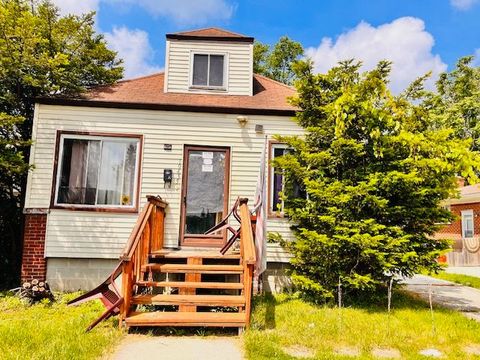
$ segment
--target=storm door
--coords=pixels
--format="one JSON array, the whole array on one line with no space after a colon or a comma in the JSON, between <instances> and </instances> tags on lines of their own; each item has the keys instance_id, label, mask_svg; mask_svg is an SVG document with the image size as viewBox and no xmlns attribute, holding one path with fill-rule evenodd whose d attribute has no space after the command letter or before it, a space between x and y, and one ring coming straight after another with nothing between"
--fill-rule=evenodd
<instances>
[{"instance_id":1,"label":"storm door","mask_svg":"<svg viewBox=\"0 0 480 360\"><path fill-rule=\"evenodd\" d=\"M203 235L206 231L218 223L225 215L227 211L229 187L229 174L230 148L225 148L190 146L186 146L184 153L184 165L182 189L182 204L180 238L180 244L185 246L214 247L221 247L225 241L225 231L210 235Z\"/></svg>"}]
</instances>

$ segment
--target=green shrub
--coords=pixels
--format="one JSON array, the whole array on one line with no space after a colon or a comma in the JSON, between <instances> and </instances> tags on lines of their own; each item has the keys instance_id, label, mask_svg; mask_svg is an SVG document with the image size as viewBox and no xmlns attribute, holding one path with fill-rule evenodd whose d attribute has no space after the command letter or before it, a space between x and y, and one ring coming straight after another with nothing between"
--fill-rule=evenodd
<instances>
[{"instance_id":1,"label":"green shrub","mask_svg":"<svg viewBox=\"0 0 480 360\"><path fill-rule=\"evenodd\" d=\"M421 78L399 96L392 95L387 86L391 63L381 61L374 70L361 74L359 70L360 65L347 60L325 74L313 74L309 62L297 63L299 79L296 84L298 96L291 101L303 111L297 113L296 120L305 130L305 137L277 137L290 146L290 152L274 161L274 166L283 172L285 180L284 200L286 214L292 222L295 235L295 241L282 243L294 256L292 260L292 277L294 284L302 294L320 302L335 298L340 283L342 291L355 295L373 291L384 285L395 275L410 276L423 269L435 270L439 268L436 259L449 248L446 240L434 240L432 236L438 228L437 224L449 221L452 215L441 207L441 201L455 194L457 173L474 181L479 161L478 154L469 150L471 141L457 139L451 129L436 127L428 105L421 100L424 93Z\"/></svg>"}]
</instances>

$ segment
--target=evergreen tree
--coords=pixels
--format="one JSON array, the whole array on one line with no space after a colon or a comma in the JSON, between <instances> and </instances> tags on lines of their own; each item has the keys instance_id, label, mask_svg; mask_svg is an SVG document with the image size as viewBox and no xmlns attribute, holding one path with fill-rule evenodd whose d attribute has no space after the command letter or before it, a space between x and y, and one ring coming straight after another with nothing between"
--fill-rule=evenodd
<instances>
[{"instance_id":1,"label":"evergreen tree","mask_svg":"<svg viewBox=\"0 0 480 360\"><path fill-rule=\"evenodd\" d=\"M30 140L35 98L41 96L63 95L76 96L89 87L102 84L111 84L122 77L123 70L115 52L109 50L102 36L94 32L94 13L77 16L60 17L58 9L48 1L0 0L0 245L0 287L12 286L18 281L22 243L22 233L21 212L24 202Z\"/></svg>"},{"instance_id":2,"label":"evergreen tree","mask_svg":"<svg viewBox=\"0 0 480 360\"><path fill-rule=\"evenodd\" d=\"M305 137L278 137L280 141L287 143L290 148L289 153L273 162L278 171L282 171L285 179L284 201L286 214L294 225L295 241L282 243L292 254L292 279L297 288L305 295L317 301L324 301L335 296L339 280L346 292L354 293L376 290L390 279L392 275L410 276L423 269L435 270L439 268L436 258L450 247L448 241L432 239L439 224L451 220L451 213L441 207L441 201L455 194L457 173L474 180L480 158L477 153L470 151L471 139L458 140L451 128L432 128L430 109L417 99L423 95L422 79L416 82L400 96L392 96L387 86L391 63L383 61L373 70L363 74L359 72L360 64L345 60L325 74L313 74L311 62L297 63L296 69L299 79L296 83L298 96L291 101L302 110L297 113L296 120L305 130ZM298 185L307 195L300 198L295 196Z\"/></svg>"}]
</instances>

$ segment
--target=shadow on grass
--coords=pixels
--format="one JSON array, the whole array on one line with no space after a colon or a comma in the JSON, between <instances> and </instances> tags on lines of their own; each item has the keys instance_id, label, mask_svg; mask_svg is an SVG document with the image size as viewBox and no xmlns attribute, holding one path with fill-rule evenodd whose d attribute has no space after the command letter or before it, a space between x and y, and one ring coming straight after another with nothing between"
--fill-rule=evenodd
<instances>
[{"instance_id":1,"label":"shadow on grass","mask_svg":"<svg viewBox=\"0 0 480 360\"><path fill-rule=\"evenodd\" d=\"M286 295L279 297L267 292L264 296L258 296L254 298L253 311L259 308L264 308L261 321L263 329L274 329L276 326L276 307L282 304L299 299L316 307L328 307L333 308L337 307L337 303L331 302L322 304L316 303L310 300L302 298L297 295ZM343 297L344 302L342 307L358 309L371 313L386 313L388 310L388 300L386 290L384 295L380 292L373 294L344 294ZM391 307L391 311L408 309L415 310L428 310L429 306L427 302L416 295L408 292L400 288L394 290L392 294ZM450 311L437 305L433 307L435 311Z\"/></svg>"},{"instance_id":2,"label":"shadow on grass","mask_svg":"<svg viewBox=\"0 0 480 360\"><path fill-rule=\"evenodd\" d=\"M344 295L344 307L350 307L364 310L370 312L384 312L388 310L388 300L387 291L385 288L384 295L381 291L373 294L352 294L350 297L348 293ZM411 309L427 309L428 305L425 301L414 295L400 288L392 291L391 308L392 310Z\"/></svg>"},{"instance_id":3,"label":"shadow on grass","mask_svg":"<svg viewBox=\"0 0 480 360\"><path fill-rule=\"evenodd\" d=\"M256 312L258 310L264 310L261 318L258 318L258 323L254 324L257 328L266 329L276 329L276 307L282 304L290 301L295 298L292 296L288 296L280 297L276 296L269 292L267 293L260 295L254 297L252 307L252 312Z\"/></svg>"}]
</instances>

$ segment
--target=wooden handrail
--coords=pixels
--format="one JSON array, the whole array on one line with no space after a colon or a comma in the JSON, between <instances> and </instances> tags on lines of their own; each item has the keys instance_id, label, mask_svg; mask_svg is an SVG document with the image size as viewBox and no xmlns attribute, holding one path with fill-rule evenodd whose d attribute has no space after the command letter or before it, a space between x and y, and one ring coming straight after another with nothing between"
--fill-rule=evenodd
<instances>
[{"instance_id":1,"label":"wooden handrail","mask_svg":"<svg viewBox=\"0 0 480 360\"><path fill-rule=\"evenodd\" d=\"M250 322L251 312L252 290L254 268L256 261L256 255L254 241L251 218L251 215L247 204L249 199L240 199L240 220L241 224L240 235L240 245L241 259L243 267L244 294L245 298L245 318L246 316L245 324L248 329Z\"/></svg>"},{"instance_id":2,"label":"wooden handrail","mask_svg":"<svg viewBox=\"0 0 480 360\"><path fill-rule=\"evenodd\" d=\"M241 199L240 202L241 233L241 242L243 253L243 261L248 264L256 264L256 255L254 241L250 212L247 205L248 199Z\"/></svg>"},{"instance_id":3,"label":"wooden handrail","mask_svg":"<svg viewBox=\"0 0 480 360\"><path fill-rule=\"evenodd\" d=\"M120 258L122 260L126 261L130 261L136 248L147 223L150 219L151 214L154 207L156 206L162 209L164 209L169 205L159 197L148 195L147 198L148 202L145 205L140 214L128 240Z\"/></svg>"},{"instance_id":4,"label":"wooden handrail","mask_svg":"<svg viewBox=\"0 0 480 360\"><path fill-rule=\"evenodd\" d=\"M148 262L150 252L153 250L158 250L163 247L164 233L163 235L165 210L168 204L159 197L151 196L147 196L148 201L142 210L132 231L128 241L120 257L122 265L122 291L123 303L120 312L121 319L125 319L128 314L131 302L133 285L143 277L142 266Z\"/></svg>"},{"instance_id":5,"label":"wooden handrail","mask_svg":"<svg viewBox=\"0 0 480 360\"><path fill-rule=\"evenodd\" d=\"M153 206L151 203L147 203L142 210L141 214L140 214L128 240L120 259L124 261L130 261L132 258L134 252L137 247L145 226L149 219Z\"/></svg>"}]
</instances>

